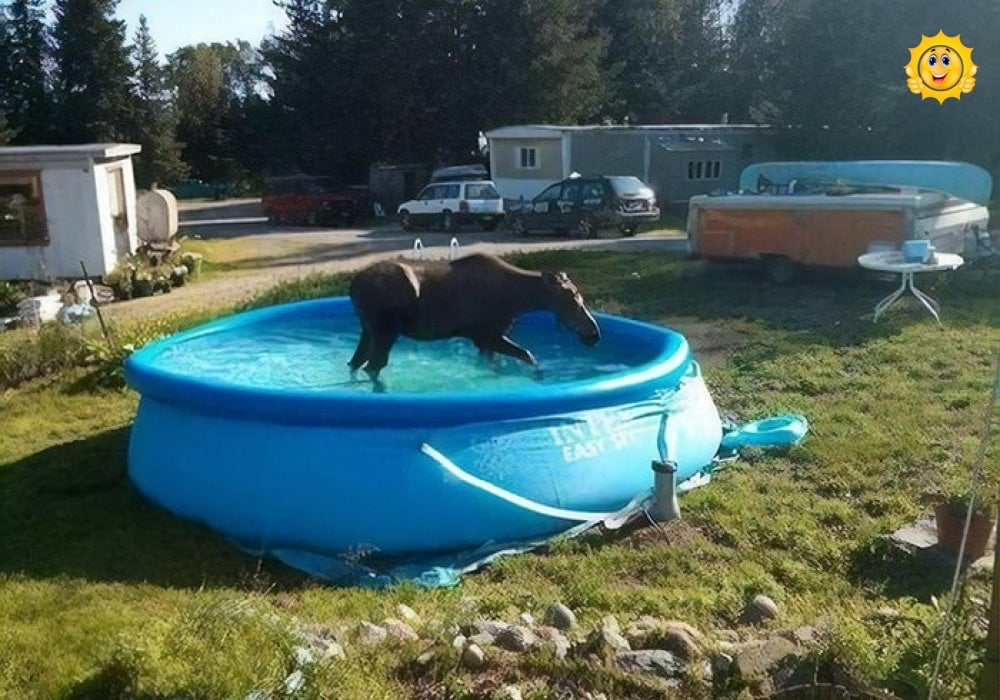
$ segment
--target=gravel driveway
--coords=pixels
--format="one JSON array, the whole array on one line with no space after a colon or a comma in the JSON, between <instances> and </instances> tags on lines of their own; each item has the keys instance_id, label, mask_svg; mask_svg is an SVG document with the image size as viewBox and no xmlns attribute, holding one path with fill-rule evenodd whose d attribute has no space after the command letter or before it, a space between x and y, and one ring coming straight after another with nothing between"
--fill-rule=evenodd
<instances>
[{"instance_id":1,"label":"gravel driveway","mask_svg":"<svg viewBox=\"0 0 1000 700\"><path fill-rule=\"evenodd\" d=\"M350 272L379 259L413 253L414 242L418 237L424 245L424 257L447 258L452 237L459 242L458 253L483 252L502 254L550 249L584 249L626 251L644 250L683 251L687 247L683 237L643 234L626 239L584 240L541 238L512 239L505 231L484 232L472 230L458 232L453 236L432 232L405 232L394 223L384 223L371 228L331 229L272 227L260 218L259 205L256 200L234 200L221 202L180 202L180 228L189 236L206 240L230 239L226 244L241 251L232 261L235 270L176 289L169 294L116 303L102 308L107 317L122 320L156 316L171 312L186 312L236 304L276 284L318 273Z\"/></svg>"}]
</instances>

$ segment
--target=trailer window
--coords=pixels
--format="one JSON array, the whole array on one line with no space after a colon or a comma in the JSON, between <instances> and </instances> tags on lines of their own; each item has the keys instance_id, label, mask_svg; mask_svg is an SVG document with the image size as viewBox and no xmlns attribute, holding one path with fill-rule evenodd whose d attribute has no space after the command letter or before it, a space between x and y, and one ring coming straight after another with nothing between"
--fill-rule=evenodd
<instances>
[{"instance_id":1,"label":"trailer window","mask_svg":"<svg viewBox=\"0 0 1000 700\"><path fill-rule=\"evenodd\" d=\"M536 148L530 147L521 147L519 150L519 167L522 169L538 169L539 166Z\"/></svg>"},{"instance_id":2,"label":"trailer window","mask_svg":"<svg viewBox=\"0 0 1000 700\"><path fill-rule=\"evenodd\" d=\"M40 176L37 172L29 173L0 173L0 245L9 246L29 246L46 245L48 241L41 190Z\"/></svg>"}]
</instances>

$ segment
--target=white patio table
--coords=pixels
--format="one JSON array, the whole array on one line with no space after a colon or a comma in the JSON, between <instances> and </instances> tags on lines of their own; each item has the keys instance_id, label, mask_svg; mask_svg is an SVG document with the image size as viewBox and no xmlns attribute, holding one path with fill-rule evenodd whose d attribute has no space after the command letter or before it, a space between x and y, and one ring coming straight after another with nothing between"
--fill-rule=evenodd
<instances>
[{"instance_id":1,"label":"white patio table","mask_svg":"<svg viewBox=\"0 0 1000 700\"><path fill-rule=\"evenodd\" d=\"M937 302L914 286L914 275L923 272L947 271L956 269L964 264L963 258L956 254L936 253L933 262L908 262L900 251L890 251L888 252L875 252L862 255L858 258L858 264L862 267L871 270L901 274L901 282L898 288L875 306L873 322L877 322L880 316L908 290L925 306L940 324L940 308Z\"/></svg>"}]
</instances>

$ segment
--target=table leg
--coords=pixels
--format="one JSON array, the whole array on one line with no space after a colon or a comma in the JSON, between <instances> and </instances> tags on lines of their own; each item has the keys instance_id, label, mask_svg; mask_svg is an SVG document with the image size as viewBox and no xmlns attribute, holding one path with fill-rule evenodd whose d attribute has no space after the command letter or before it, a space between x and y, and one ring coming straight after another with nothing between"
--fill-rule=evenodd
<instances>
[{"instance_id":1,"label":"table leg","mask_svg":"<svg viewBox=\"0 0 1000 700\"><path fill-rule=\"evenodd\" d=\"M920 290L915 287L913 283L913 276L911 272L909 279L909 288L913 294L929 311L940 325L941 323L939 315L940 311L939 305L936 301Z\"/></svg>"},{"instance_id":2,"label":"table leg","mask_svg":"<svg viewBox=\"0 0 1000 700\"><path fill-rule=\"evenodd\" d=\"M873 317L873 322L877 322L880 316L894 303L904 294L907 288L907 283L912 284L912 273L903 272L900 286L891 294L879 302L875 307Z\"/></svg>"}]
</instances>

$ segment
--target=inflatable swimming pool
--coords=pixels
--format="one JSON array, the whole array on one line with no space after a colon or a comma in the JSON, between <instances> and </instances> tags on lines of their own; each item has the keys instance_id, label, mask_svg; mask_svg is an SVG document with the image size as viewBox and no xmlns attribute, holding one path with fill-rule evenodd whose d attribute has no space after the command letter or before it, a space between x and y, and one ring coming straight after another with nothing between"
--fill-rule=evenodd
<instances>
[{"instance_id":1,"label":"inflatable swimming pool","mask_svg":"<svg viewBox=\"0 0 1000 700\"><path fill-rule=\"evenodd\" d=\"M179 516L207 524L250 552L271 554L294 565L318 557L338 558L359 552L401 557L546 537L617 510L652 485L651 461L665 457L676 462L679 482L709 466L721 443L722 423L682 334L611 315L596 315L604 338L594 349L582 346L571 332L557 327L551 314L530 314L518 320L511 337L537 354L543 373L540 379L515 361L489 367L467 341L399 342L382 377L389 391L375 394L369 382L350 378L346 365L358 336L358 325L348 298L335 298L279 306L232 316L149 344L126 360L126 377L141 396L129 446L129 476L143 494Z\"/></svg>"}]
</instances>

